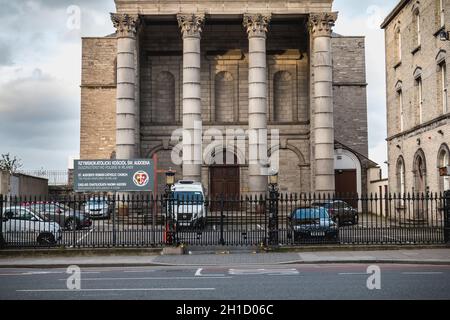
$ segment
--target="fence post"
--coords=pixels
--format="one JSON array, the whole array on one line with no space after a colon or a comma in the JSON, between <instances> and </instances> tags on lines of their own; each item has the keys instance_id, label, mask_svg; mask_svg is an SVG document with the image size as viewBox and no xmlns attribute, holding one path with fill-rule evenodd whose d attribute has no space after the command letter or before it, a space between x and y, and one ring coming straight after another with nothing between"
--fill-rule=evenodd
<instances>
[{"instance_id":1,"label":"fence post","mask_svg":"<svg viewBox=\"0 0 450 320\"><path fill-rule=\"evenodd\" d=\"M450 244L450 190L448 190L444 192L444 239L445 243Z\"/></svg>"},{"instance_id":2,"label":"fence post","mask_svg":"<svg viewBox=\"0 0 450 320\"><path fill-rule=\"evenodd\" d=\"M224 196L222 193L220 203L220 243L221 245L225 245L224 234Z\"/></svg>"},{"instance_id":3,"label":"fence post","mask_svg":"<svg viewBox=\"0 0 450 320\"><path fill-rule=\"evenodd\" d=\"M4 195L0 194L0 249L4 247L5 243L5 241L3 235L3 196Z\"/></svg>"},{"instance_id":4,"label":"fence post","mask_svg":"<svg viewBox=\"0 0 450 320\"><path fill-rule=\"evenodd\" d=\"M116 209L119 210L120 204L120 198L119 201L119 205L117 205L116 196L120 197L119 195L115 194L113 196L113 201L112 220L112 234L113 242L112 244L114 248L116 245Z\"/></svg>"}]
</instances>

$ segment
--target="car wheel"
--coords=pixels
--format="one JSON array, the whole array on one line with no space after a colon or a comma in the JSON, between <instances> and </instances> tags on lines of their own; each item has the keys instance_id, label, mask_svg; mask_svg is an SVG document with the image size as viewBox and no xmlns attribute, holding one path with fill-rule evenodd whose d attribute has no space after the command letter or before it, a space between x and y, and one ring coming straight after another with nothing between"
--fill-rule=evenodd
<instances>
[{"instance_id":1,"label":"car wheel","mask_svg":"<svg viewBox=\"0 0 450 320\"><path fill-rule=\"evenodd\" d=\"M40 234L37 239L38 244L43 245L52 245L56 243L55 236L54 238L53 234L47 233L42 233L44 234Z\"/></svg>"},{"instance_id":2,"label":"car wheel","mask_svg":"<svg viewBox=\"0 0 450 320\"><path fill-rule=\"evenodd\" d=\"M68 219L65 223L65 229L71 231L75 231L77 228L77 224L75 220L73 219Z\"/></svg>"}]
</instances>

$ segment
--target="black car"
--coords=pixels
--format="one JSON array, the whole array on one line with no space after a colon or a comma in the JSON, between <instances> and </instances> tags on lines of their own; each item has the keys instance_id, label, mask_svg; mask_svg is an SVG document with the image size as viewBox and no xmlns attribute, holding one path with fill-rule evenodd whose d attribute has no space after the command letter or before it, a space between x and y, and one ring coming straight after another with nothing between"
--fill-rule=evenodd
<instances>
[{"instance_id":1,"label":"black car","mask_svg":"<svg viewBox=\"0 0 450 320\"><path fill-rule=\"evenodd\" d=\"M332 220L338 224L338 225L342 225L348 223L354 224L358 224L359 218L357 210L344 201L340 200L326 200L324 201L316 202L312 203L312 206L318 206L326 208Z\"/></svg>"},{"instance_id":2,"label":"black car","mask_svg":"<svg viewBox=\"0 0 450 320\"><path fill-rule=\"evenodd\" d=\"M26 204L31 208L47 221L55 222L59 224L61 228L68 230L77 230L90 227L92 224L92 222L88 215L78 210L75 210L63 204L56 202L38 202L36 203Z\"/></svg>"},{"instance_id":3,"label":"black car","mask_svg":"<svg viewBox=\"0 0 450 320\"><path fill-rule=\"evenodd\" d=\"M299 208L294 210L288 217L288 231L287 235L290 240L293 236L295 242L304 239L320 239L338 241L338 228L329 215L327 209L320 207L308 207L306 208Z\"/></svg>"}]
</instances>

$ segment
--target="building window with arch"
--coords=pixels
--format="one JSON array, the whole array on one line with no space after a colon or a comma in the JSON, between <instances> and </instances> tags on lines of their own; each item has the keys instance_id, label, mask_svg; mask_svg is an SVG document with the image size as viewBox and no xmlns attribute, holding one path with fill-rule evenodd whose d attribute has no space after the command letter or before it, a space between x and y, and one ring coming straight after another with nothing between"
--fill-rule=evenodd
<instances>
[{"instance_id":1,"label":"building window with arch","mask_svg":"<svg viewBox=\"0 0 450 320\"><path fill-rule=\"evenodd\" d=\"M402 198L406 191L405 184L405 166L404 161L402 157L399 157L397 161L396 175L397 177L397 189L400 194L400 198L401 196Z\"/></svg>"},{"instance_id":2,"label":"building window with arch","mask_svg":"<svg viewBox=\"0 0 450 320\"><path fill-rule=\"evenodd\" d=\"M418 77L417 77L415 81L416 83L416 88L417 108L417 120L418 124L422 124L423 122L423 88L422 77L420 76Z\"/></svg>"},{"instance_id":3,"label":"building window with arch","mask_svg":"<svg viewBox=\"0 0 450 320\"><path fill-rule=\"evenodd\" d=\"M447 0L438 0L438 15L439 27L441 27L441 28L445 26L445 1Z\"/></svg>"},{"instance_id":4,"label":"building window with arch","mask_svg":"<svg viewBox=\"0 0 450 320\"><path fill-rule=\"evenodd\" d=\"M438 166L439 168L449 166L450 164L450 151L447 145L443 144L440 148L439 150L438 157ZM445 191L450 190L450 177L448 176L441 177L438 171L439 185L440 191Z\"/></svg>"},{"instance_id":5,"label":"building window with arch","mask_svg":"<svg viewBox=\"0 0 450 320\"><path fill-rule=\"evenodd\" d=\"M424 152L420 149L416 153L414 157L413 169L414 179L414 192L419 193L423 193L427 190L426 185L427 181L426 176L426 160Z\"/></svg>"},{"instance_id":6,"label":"building window with arch","mask_svg":"<svg viewBox=\"0 0 450 320\"><path fill-rule=\"evenodd\" d=\"M293 104L292 76L290 72L286 71L278 71L274 76L273 92L274 106L274 115L273 119L277 122L291 122L293 119L293 111L292 113Z\"/></svg>"},{"instance_id":7,"label":"building window with arch","mask_svg":"<svg viewBox=\"0 0 450 320\"><path fill-rule=\"evenodd\" d=\"M156 80L154 96L155 96L155 104L153 109L153 113L152 117L154 122L165 123L175 123L175 78L170 72L164 71L159 73Z\"/></svg>"},{"instance_id":8,"label":"building window with arch","mask_svg":"<svg viewBox=\"0 0 450 320\"><path fill-rule=\"evenodd\" d=\"M448 88L447 73L447 69L445 59L439 66L439 72L440 70L439 79L439 84L441 96L442 108L442 113L445 114L448 112Z\"/></svg>"},{"instance_id":9,"label":"building window with arch","mask_svg":"<svg viewBox=\"0 0 450 320\"><path fill-rule=\"evenodd\" d=\"M416 45L418 48L421 44L421 28L420 13L419 9L415 9L413 13L413 24L414 28L413 37L413 41Z\"/></svg>"},{"instance_id":10,"label":"building window with arch","mask_svg":"<svg viewBox=\"0 0 450 320\"><path fill-rule=\"evenodd\" d=\"M395 35L395 47L396 53L395 51L395 56L397 60L396 63L400 63L402 59L402 36L401 31L399 26L396 30Z\"/></svg>"},{"instance_id":11,"label":"building window with arch","mask_svg":"<svg viewBox=\"0 0 450 320\"><path fill-rule=\"evenodd\" d=\"M234 81L233 77L231 73L226 71L222 71L217 73L215 77L215 121L223 123L229 123L234 121L234 101L235 97L234 86Z\"/></svg>"},{"instance_id":12,"label":"building window with arch","mask_svg":"<svg viewBox=\"0 0 450 320\"><path fill-rule=\"evenodd\" d=\"M399 124L400 132L403 132L405 128L404 113L403 97L403 93L401 89L397 91L398 100L398 104L399 110L398 108L399 116Z\"/></svg>"}]
</instances>

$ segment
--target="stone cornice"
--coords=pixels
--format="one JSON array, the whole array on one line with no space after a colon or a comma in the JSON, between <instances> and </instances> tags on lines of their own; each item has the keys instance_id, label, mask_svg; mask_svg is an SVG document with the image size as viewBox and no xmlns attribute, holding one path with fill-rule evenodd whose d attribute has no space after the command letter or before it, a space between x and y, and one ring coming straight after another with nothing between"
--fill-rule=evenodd
<instances>
[{"instance_id":1,"label":"stone cornice","mask_svg":"<svg viewBox=\"0 0 450 320\"><path fill-rule=\"evenodd\" d=\"M205 14L178 14L177 17L178 24L180 28L183 35L184 36L200 36L203 28L205 18Z\"/></svg>"},{"instance_id":2,"label":"stone cornice","mask_svg":"<svg viewBox=\"0 0 450 320\"><path fill-rule=\"evenodd\" d=\"M332 33L332 29L334 26L337 19L338 13L336 12L325 12L321 13L310 13L309 25L310 31L313 36L316 37L324 36L331 37Z\"/></svg>"},{"instance_id":3,"label":"stone cornice","mask_svg":"<svg viewBox=\"0 0 450 320\"><path fill-rule=\"evenodd\" d=\"M129 36L133 37L136 35L138 27L140 22L139 15L129 14L110 13L111 19L115 28L116 28L118 37L125 37Z\"/></svg>"},{"instance_id":4,"label":"stone cornice","mask_svg":"<svg viewBox=\"0 0 450 320\"><path fill-rule=\"evenodd\" d=\"M270 22L271 18L271 15L267 14L244 14L243 21L243 25L246 29L249 37L256 36L265 36L266 32L268 31L268 26Z\"/></svg>"},{"instance_id":5,"label":"stone cornice","mask_svg":"<svg viewBox=\"0 0 450 320\"><path fill-rule=\"evenodd\" d=\"M397 138L402 138L409 135L422 133L425 131L432 130L436 128L447 124L446 120L450 119L450 113L449 113L442 115L422 124L416 126L412 128L396 134L391 136L385 140L389 142Z\"/></svg>"}]
</instances>

